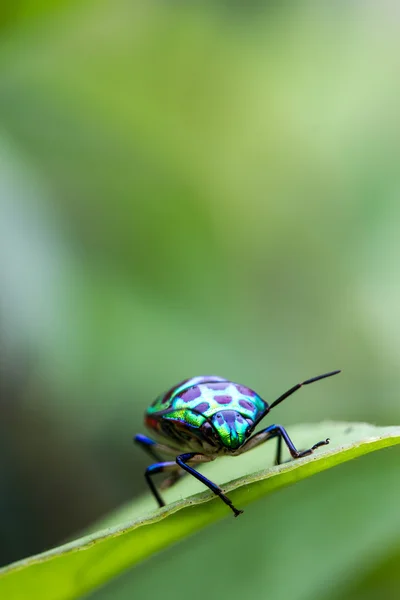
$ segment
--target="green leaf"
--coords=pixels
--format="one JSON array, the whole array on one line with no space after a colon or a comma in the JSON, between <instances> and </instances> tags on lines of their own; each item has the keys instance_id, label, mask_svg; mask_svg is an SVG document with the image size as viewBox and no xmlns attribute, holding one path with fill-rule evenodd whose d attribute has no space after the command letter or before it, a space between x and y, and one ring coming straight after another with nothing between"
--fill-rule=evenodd
<instances>
[{"instance_id":1,"label":"green leaf","mask_svg":"<svg viewBox=\"0 0 400 600\"><path fill-rule=\"evenodd\" d=\"M400 582L400 575L398 566L400 563L400 549L397 541L397 547L391 548L382 559L373 564L368 564L368 568L359 576L353 579L347 590L340 590L340 596L342 600L362 600L389 599L395 597L398 593ZM334 600L334 595L329 595L325 600Z\"/></svg>"},{"instance_id":2,"label":"green leaf","mask_svg":"<svg viewBox=\"0 0 400 600\"><path fill-rule=\"evenodd\" d=\"M146 498L118 512L100 525L104 526L130 519L122 525L115 525L40 555L28 558L3 569L0 573L0 596L12 600L26 598L28 593L31 600L64 600L76 598L104 583L122 571L177 541L226 516L233 519L229 509L208 491L192 496L186 497L188 490L199 489L198 482L186 477L167 497L185 495L162 509L153 511L145 516L134 517L154 505L152 499ZM241 508L279 489L362 455L400 443L400 427L377 428L366 424L342 423L323 423L318 425L304 425L291 428L290 433L298 447L304 448L327 436L332 438L332 446L321 449L309 457L245 475L226 484L223 488L236 505ZM256 468L270 463L274 449L272 444L268 444L234 460L223 459L207 466L203 471L220 485L227 475Z\"/></svg>"}]
</instances>

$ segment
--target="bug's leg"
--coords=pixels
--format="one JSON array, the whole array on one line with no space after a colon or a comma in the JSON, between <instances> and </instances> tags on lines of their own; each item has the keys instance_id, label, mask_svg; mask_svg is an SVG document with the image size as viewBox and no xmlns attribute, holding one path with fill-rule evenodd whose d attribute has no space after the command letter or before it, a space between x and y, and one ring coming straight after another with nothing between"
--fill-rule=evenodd
<instances>
[{"instance_id":1,"label":"bug's leg","mask_svg":"<svg viewBox=\"0 0 400 600\"><path fill-rule=\"evenodd\" d=\"M159 485L160 489L166 490L175 484L182 476L186 475L186 472L179 469L175 462L168 463L164 463L159 453L170 455L176 457L177 450L166 445L161 444L142 434L138 434L134 437L134 441L144 449L151 457L157 461L156 465L153 465L146 470L145 475L146 480L152 492L160 506L165 505L155 487L154 482L150 479L151 475L168 469L165 465L170 464L174 467L167 470L172 470L170 475ZM164 465L163 470L159 465ZM155 467L159 467L158 470L152 468Z\"/></svg>"},{"instance_id":2,"label":"bug's leg","mask_svg":"<svg viewBox=\"0 0 400 600\"><path fill-rule=\"evenodd\" d=\"M176 462L179 466L197 479L205 485L225 503L234 513L235 518L236 517L244 512L244 511L236 509L230 500L223 492L221 488L208 479L203 475L187 464L191 460L196 457L198 462L203 462L201 461L202 455L195 453L186 453L181 455L176 458ZM207 461L206 457L203 458Z\"/></svg>"},{"instance_id":3,"label":"bug's leg","mask_svg":"<svg viewBox=\"0 0 400 600\"><path fill-rule=\"evenodd\" d=\"M275 461L275 465L278 465L282 463L282 436L278 435L277 438L277 447Z\"/></svg>"},{"instance_id":4,"label":"bug's leg","mask_svg":"<svg viewBox=\"0 0 400 600\"><path fill-rule=\"evenodd\" d=\"M246 442L242 449L243 453L273 438L278 437L278 444L275 464L281 464L281 456L282 440L284 441L293 459L297 459L310 454L318 447L329 444L329 437L325 440L316 443L310 448L306 450L300 451L297 450L284 427L277 425L271 425L253 436Z\"/></svg>"},{"instance_id":5,"label":"bug's leg","mask_svg":"<svg viewBox=\"0 0 400 600\"><path fill-rule=\"evenodd\" d=\"M158 491L152 478L153 475L167 471L170 472L169 476L159 485L160 489L164 490L168 489L178 482L180 479L188 474L186 470L182 470L176 461L170 461L166 462L159 462L149 466L145 472L145 478L151 491L156 499L160 507L164 506L165 503ZM196 455L195 462L206 462L210 460L207 457L200 455ZM175 457L177 451L170 448L169 450L174 452Z\"/></svg>"},{"instance_id":6,"label":"bug's leg","mask_svg":"<svg viewBox=\"0 0 400 600\"><path fill-rule=\"evenodd\" d=\"M133 439L138 445L154 459L158 461L163 461L159 453L166 454L172 456L176 456L177 450L165 445L158 443L150 438L146 436L141 434L136 434Z\"/></svg>"},{"instance_id":7,"label":"bug's leg","mask_svg":"<svg viewBox=\"0 0 400 600\"><path fill-rule=\"evenodd\" d=\"M177 469L176 462L170 461L166 462L162 462L151 465L146 469L145 474L145 478L150 489L153 495L157 501L160 507L166 506L162 498L156 487L154 482L152 478L153 475L164 472L169 470L173 471Z\"/></svg>"},{"instance_id":8,"label":"bug's leg","mask_svg":"<svg viewBox=\"0 0 400 600\"><path fill-rule=\"evenodd\" d=\"M249 438L242 448L241 453L246 452L266 442L267 441L277 437L278 438L276 455L275 459L274 464L277 465L281 464L282 460L282 437L278 431L271 431L271 428L275 428L277 426L273 425L261 431Z\"/></svg>"}]
</instances>

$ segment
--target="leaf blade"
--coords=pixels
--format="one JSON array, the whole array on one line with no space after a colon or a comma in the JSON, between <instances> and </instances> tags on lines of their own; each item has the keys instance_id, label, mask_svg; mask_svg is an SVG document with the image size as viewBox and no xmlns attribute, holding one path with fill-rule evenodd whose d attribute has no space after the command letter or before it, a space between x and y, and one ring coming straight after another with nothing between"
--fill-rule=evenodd
<instances>
[{"instance_id":1,"label":"leaf blade","mask_svg":"<svg viewBox=\"0 0 400 600\"><path fill-rule=\"evenodd\" d=\"M162 509L120 525L104 529L44 553L13 564L0 571L0 594L12 600L25 597L28 587L32 600L72 600L102 584L126 569L179 540L226 516L232 518L225 505L207 491L175 501ZM326 423L318 426L304 426L295 428L298 438L311 439L319 428L326 430L336 430L336 438L343 442L329 450L272 468L259 470L229 482L223 488L237 506L243 507L279 489L358 457L400 443L400 427L377 428L364 424L337 423L333 424ZM347 433L352 435L353 442L344 443ZM117 521L122 513L117 513Z\"/></svg>"}]
</instances>

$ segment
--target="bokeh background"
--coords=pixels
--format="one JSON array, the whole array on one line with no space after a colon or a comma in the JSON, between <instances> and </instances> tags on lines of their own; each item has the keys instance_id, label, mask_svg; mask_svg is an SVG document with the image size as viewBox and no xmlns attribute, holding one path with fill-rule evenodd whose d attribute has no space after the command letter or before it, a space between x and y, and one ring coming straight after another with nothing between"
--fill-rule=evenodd
<instances>
[{"instance_id":1,"label":"bokeh background","mask_svg":"<svg viewBox=\"0 0 400 600\"><path fill-rule=\"evenodd\" d=\"M341 377L311 387L280 406L276 418L286 425L327 419L367 421L381 425L400 424L400 288L399 281L400 170L400 12L395 2L192 2L151 0L20 1L2 3L0 20L0 563L4 564L62 543L128 500L146 492L142 474L148 459L132 446L132 435L142 429L142 412L158 393L184 378L211 371L251 386L270 401L299 380L342 367ZM93 595L96 600L157 597L172 598L184 593L198 600L223 593L233 599L266 595L289 599L397 598L400 549L398 450L365 458L285 490L246 511L246 522L229 519L160 555Z\"/></svg>"}]
</instances>

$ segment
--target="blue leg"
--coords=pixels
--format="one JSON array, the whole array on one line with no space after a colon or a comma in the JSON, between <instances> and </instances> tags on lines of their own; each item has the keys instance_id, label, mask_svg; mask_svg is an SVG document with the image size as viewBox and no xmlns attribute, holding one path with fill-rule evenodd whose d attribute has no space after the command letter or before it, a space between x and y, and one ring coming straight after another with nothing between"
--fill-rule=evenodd
<instances>
[{"instance_id":1,"label":"blue leg","mask_svg":"<svg viewBox=\"0 0 400 600\"><path fill-rule=\"evenodd\" d=\"M193 476L205 485L225 503L229 506L234 513L235 518L244 511L236 509L232 503L227 496L226 497L220 487L215 484L193 468L186 463L196 456L200 456L196 453L187 453L181 455L176 458L176 462L180 467Z\"/></svg>"},{"instance_id":2,"label":"blue leg","mask_svg":"<svg viewBox=\"0 0 400 600\"><path fill-rule=\"evenodd\" d=\"M160 454L168 454L175 457L177 452L176 450L166 445L160 444L145 435L138 434L134 437L134 441L144 449L152 458L158 462L147 469L145 473L145 477L148 484L160 507L165 505L158 491L155 487L154 482L150 479L153 474L162 472L166 470L171 470L171 474L161 485L161 489L167 489L176 483L186 473L181 471L177 466L175 462L171 462L163 463Z\"/></svg>"},{"instance_id":3,"label":"blue leg","mask_svg":"<svg viewBox=\"0 0 400 600\"><path fill-rule=\"evenodd\" d=\"M297 459L311 454L318 447L329 444L329 438L315 444L309 449L302 451L297 450L284 427L277 425L272 425L252 436L245 444L242 449L243 453L273 438L278 437L278 443L275 464L281 464L282 460L281 461L282 440L284 441L293 459Z\"/></svg>"},{"instance_id":4,"label":"blue leg","mask_svg":"<svg viewBox=\"0 0 400 600\"><path fill-rule=\"evenodd\" d=\"M196 456L197 462L205 462L209 459L203 457L197 453L187 453L181 455L176 458L176 462L169 461L165 462L158 462L148 467L145 472L145 478L152 493L160 507L166 506L152 479L153 475L167 471L171 471L171 475L167 482L167 488L172 485L181 477L177 471L179 465L186 473L189 473L205 485L215 494L220 497L223 502L229 506L236 516L244 512L235 508L232 503L219 487L186 463ZM158 456L157 450L163 452L167 450L171 453L173 449L159 444L143 435L137 435L134 439L139 444L156 460L160 460Z\"/></svg>"},{"instance_id":5,"label":"blue leg","mask_svg":"<svg viewBox=\"0 0 400 600\"><path fill-rule=\"evenodd\" d=\"M176 470L177 466L176 462L170 461L164 462L156 463L148 467L145 472L145 478L150 489L153 495L157 501L160 507L166 506L162 498L158 491L152 478L153 475L164 472L168 470Z\"/></svg>"},{"instance_id":6,"label":"blue leg","mask_svg":"<svg viewBox=\"0 0 400 600\"><path fill-rule=\"evenodd\" d=\"M158 453L156 451L155 447L157 447L157 443L150 438L146 436L141 434L136 434L133 439L136 443L142 447L144 451L148 453L152 458L158 461L162 460Z\"/></svg>"},{"instance_id":7,"label":"blue leg","mask_svg":"<svg viewBox=\"0 0 400 600\"><path fill-rule=\"evenodd\" d=\"M158 461L162 461L160 454L165 454L176 457L177 450L166 445L157 442L146 436L141 434L136 434L133 439L139 445L154 459Z\"/></svg>"}]
</instances>

